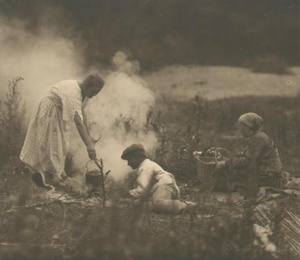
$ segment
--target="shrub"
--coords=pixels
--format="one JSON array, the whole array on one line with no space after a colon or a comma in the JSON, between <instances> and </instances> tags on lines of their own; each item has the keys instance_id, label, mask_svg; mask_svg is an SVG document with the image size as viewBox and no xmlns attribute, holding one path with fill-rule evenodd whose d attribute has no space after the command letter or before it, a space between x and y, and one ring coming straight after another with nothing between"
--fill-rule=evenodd
<instances>
[{"instance_id":1,"label":"shrub","mask_svg":"<svg viewBox=\"0 0 300 260\"><path fill-rule=\"evenodd\" d=\"M284 60L275 55L266 55L262 56L256 56L252 58L251 58L245 62L245 66L249 68L254 72L268 73L283 74L289 74L290 72L288 69L287 65Z\"/></svg>"},{"instance_id":2,"label":"shrub","mask_svg":"<svg viewBox=\"0 0 300 260\"><path fill-rule=\"evenodd\" d=\"M18 87L19 82L24 79L21 77L17 77L9 81L8 87L8 91L6 95L6 99L4 102L4 107L0 106L0 120L1 124L0 129L0 159L2 163L8 160L18 156L25 136L25 131L24 116L26 112L25 105L22 100Z\"/></svg>"}]
</instances>

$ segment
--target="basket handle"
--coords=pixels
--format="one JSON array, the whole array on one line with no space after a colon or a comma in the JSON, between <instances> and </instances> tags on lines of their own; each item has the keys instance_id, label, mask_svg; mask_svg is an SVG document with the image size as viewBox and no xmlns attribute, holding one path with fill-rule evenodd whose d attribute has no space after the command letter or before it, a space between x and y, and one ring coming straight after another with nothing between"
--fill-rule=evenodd
<instances>
[{"instance_id":1,"label":"basket handle","mask_svg":"<svg viewBox=\"0 0 300 260\"><path fill-rule=\"evenodd\" d=\"M201 156L202 152L194 152L193 154L196 160L197 160L203 164L210 165L208 164L212 164L210 162L206 162L200 159L199 156L200 154ZM214 162L216 165L217 162L215 158L214 157Z\"/></svg>"},{"instance_id":2,"label":"basket handle","mask_svg":"<svg viewBox=\"0 0 300 260\"><path fill-rule=\"evenodd\" d=\"M212 147L207 150L207 152L212 153L213 151L214 158L213 156L214 160L214 161L217 165L218 161L217 159L218 151L223 151L228 155L230 156L231 154L227 149L219 147ZM199 158L199 155L203 154L201 153L203 152L198 152L196 150L193 154L195 158L199 161L204 164L210 164L208 163L203 161Z\"/></svg>"}]
</instances>

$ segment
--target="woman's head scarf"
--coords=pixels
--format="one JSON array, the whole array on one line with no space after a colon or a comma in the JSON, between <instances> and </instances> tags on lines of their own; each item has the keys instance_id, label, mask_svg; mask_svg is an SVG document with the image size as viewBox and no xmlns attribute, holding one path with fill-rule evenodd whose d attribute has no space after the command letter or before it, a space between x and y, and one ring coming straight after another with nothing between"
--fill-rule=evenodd
<instances>
[{"instance_id":1,"label":"woman's head scarf","mask_svg":"<svg viewBox=\"0 0 300 260\"><path fill-rule=\"evenodd\" d=\"M238 120L239 122L244 124L250 128L250 129L254 131L258 131L262 126L263 124L263 120L260 116L255 113L249 112L250 113L246 113L240 116Z\"/></svg>"}]
</instances>

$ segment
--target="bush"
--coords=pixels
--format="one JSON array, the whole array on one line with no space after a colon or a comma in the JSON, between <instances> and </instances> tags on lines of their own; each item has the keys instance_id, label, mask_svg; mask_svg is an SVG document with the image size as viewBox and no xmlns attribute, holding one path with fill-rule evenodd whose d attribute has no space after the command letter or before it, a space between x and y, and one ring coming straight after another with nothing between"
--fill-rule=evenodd
<instances>
[{"instance_id":1,"label":"bush","mask_svg":"<svg viewBox=\"0 0 300 260\"><path fill-rule=\"evenodd\" d=\"M275 55L265 55L263 56L256 56L250 59L245 62L245 66L249 68L254 72L268 73L283 74L290 74L290 72L288 69L287 65L284 60Z\"/></svg>"}]
</instances>

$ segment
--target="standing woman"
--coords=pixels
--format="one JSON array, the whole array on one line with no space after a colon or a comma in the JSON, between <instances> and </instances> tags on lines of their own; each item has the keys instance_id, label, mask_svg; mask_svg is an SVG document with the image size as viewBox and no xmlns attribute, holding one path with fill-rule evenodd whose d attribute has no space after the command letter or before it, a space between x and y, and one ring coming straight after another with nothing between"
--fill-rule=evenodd
<instances>
[{"instance_id":1,"label":"standing woman","mask_svg":"<svg viewBox=\"0 0 300 260\"><path fill-rule=\"evenodd\" d=\"M228 171L227 181L232 190L240 188L245 189L247 195L255 195L259 187L266 186L277 188L281 188L284 183L285 175L281 161L279 156L277 147L274 143L262 129L263 123L263 119L258 115L254 113L247 113L240 116L238 120L239 125L239 129L244 138L250 139L246 148L240 155L237 155L225 161L222 161L217 164L217 169L218 173L222 169L227 169Z\"/></svg>"},{"instance_id":2,"label":"standing woman","mask_svg":"<svg viewBox=\"0 0 300 260\"><path fill-rule=\"evenodd\" d=\"M54 185L59 184L63 185L63 179L67 177L64 171L65 159L67 153L69 149L70 129L74 121L80 136L87 148L88 155L90 159L96 159L96 153L93 140L89 135L85 113L85 108L88 100L99 93L105 84L103 79L97 74L89 74L83 81L69 80L60 81L46 91L32 115L23 147L20 156L21 161L25 163L32 175L33 181L39 186L50 188L45 182L44 176L49 177L49 181Z\"/></svg>"}]
</instances>

